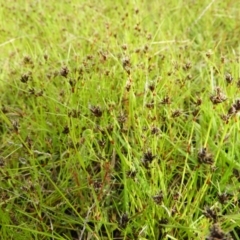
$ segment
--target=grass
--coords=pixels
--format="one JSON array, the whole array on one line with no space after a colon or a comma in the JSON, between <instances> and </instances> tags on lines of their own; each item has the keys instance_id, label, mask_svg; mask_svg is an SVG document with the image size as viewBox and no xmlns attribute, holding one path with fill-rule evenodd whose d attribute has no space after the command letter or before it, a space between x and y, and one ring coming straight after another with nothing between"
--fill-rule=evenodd
<instances>
[{"instance_id":1,"label":"grass","mask_svg":"<svg viewBox=\"0 0 240 240\"><path fill-rule=\"evenodd\" d=\"M93 1L19 1L1 2L0 15L2 24L0 28L0 78L1 94L0 129L1 133L0 160L0 223L1 239L175 239L240 239L239 189L240 185L239 122L240 101L238 97L240 88L239 3L233 0L219 1L156 1L113 1L107 0Z\"/></svg>"}]
</instances>

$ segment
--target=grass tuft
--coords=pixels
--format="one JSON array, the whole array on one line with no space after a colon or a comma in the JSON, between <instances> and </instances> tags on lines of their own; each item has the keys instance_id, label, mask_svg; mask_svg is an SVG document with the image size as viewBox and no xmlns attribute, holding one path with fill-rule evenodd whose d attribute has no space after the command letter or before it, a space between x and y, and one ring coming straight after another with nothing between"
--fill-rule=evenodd
<instances>
[{"instance_id":1,"label":"grass tuft","mask_svg":"<svg viewBox=\"0 0 240 240\"><path fill-rule=\"evenodd\" d=\"M1 22L5 23L0 26L0 141L0 229L1 239L100 239L240 239L239 189L240 183L239 142L240 83L239 12L240 4L234 0L218 1L155 1L109 1L78 1L14 1L2 2L0 10Z\"/></svg>"}]
</instances>

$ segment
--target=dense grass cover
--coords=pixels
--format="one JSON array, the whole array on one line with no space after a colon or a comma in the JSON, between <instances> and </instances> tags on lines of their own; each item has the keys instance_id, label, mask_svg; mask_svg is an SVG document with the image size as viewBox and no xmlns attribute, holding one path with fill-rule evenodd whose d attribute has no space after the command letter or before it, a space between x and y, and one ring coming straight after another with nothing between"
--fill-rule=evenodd
<instances>
[{"instance_id":1,"label":"dense grass cover","mask_svg":"<svg viewBox=\"0 0 240 240\"><path fill-rule=\"evenodd\" d=\"M240 192L240 126L238 114L240 110L240 49L239 45L240 27L240 2L235 0L196 1L192 0L156 0L114 1L110 0L34 1L1 1L0 12L0 94L0 239L36 239L100 239L240 239Z\"/></svg>"}]
</instances>

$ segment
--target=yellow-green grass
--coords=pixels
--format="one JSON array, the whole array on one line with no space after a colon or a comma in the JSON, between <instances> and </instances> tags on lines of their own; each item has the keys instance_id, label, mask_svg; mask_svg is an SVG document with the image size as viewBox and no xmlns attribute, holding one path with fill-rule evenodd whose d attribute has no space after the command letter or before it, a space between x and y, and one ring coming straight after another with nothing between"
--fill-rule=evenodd
<instances>
[{"instance_id":1,"label":"yellow-green grass","mask_svg":"<svg viewBox=\"0 0 240 240\"><path fill-rule=\"evenodd\" d=\"M239 53L240 13L240 3L234 0L196 1L156 0L114 1L108 0L92 1L23 1L0 1L0 87L0 140L0 197L0 223L1 239L214 239L218 234L220 239L239 239L240 231L239 197L240 177L239 121L240 57Z\"/></svg>"}]
</instances>

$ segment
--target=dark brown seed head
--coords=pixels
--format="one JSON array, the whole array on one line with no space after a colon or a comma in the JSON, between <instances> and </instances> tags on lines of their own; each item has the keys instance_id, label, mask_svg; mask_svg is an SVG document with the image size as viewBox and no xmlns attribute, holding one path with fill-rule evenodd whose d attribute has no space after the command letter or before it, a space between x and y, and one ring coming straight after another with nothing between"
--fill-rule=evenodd
<instances>
[{"instance_id":1,"label":"dark brown seed head","mask_svg":"<svg viewBox=\"0 0 240 240\"><path fill-rule=\"evenodd\" d=\"M171 104L171 100L169 96L165 96L160 103L163 104Z\"/></svg>"},{"instance_id":2,"label":"dark brown seed head","mask_svg":"<svg viewBox=\"0 0 240 240\"><path fill-rule=\"evenodd\" d=\"M117 117L119 123L121 124L125 122L127 118L126 115L122 114Z\"/></svg>"},{"instance_id":3,"label":"dark brown seed head","mask_svg":"<svg viewBox=\"0 0 240 240\"><path fill-rule=\"evenodd\" d=\"M205 215L205 217L211 220L215 223L217 222L218 216L216 210L214 210L208 207L207 206L203 214Z\"/></svg>"},{"instance_id":4,"label":"dark brown seed head","mask_svg":"<svg viewBox=\"0 0 240 240\"><path fill-rule=\"evenodd\" d=\"M167 218L161 218L158 223L161 225L169 224L167 223L169 222Z\"/></svg>"},{"instance_id":5,"label":"dark brown seed head","mask_svg":"<svg viewBox=\"0 0 240 240\"><path fill-rule=\"evenodd\" d=\"M13 130L16 134L17 133L19 132L19 122L18 121L14 121L12 122Z\"/></svg>"},{"instance_id":6,"label":"dark brown seed head","mask_svg":"<svg viewBox=\"0 0 240 240\"><path fill-rule=\"evenodd\" d=\"M148 151L144 153L143 158L143 162L147 163L151 163L154 159L156 156L152 154L152 153L149 149Z\"/></svg>"},{"instance_id":7,"label":"dark brown seed head","mask_svg":"<svg viewBox=\"0 0 240 240\"><path fill-rule=\"evenodd\" d=\"M94 116L99 117L101 117L103 113L103 112L99 106L93 106L89 108L91 109L90 110Z\"/></svg>"},{"instance_id":8,"label":"dark brown seed head","mask_svg":"<svg viewBox=\"0 0 240 240\"><path fill-rule=\"evenodd\" d=\"M219 225L215 223L212 227L210 231L210 235L205 239L208 240L231 240L232 238L223 232L221 228L218 226Z\"/></svg>"},{"instance_id":9,"label":"dark brown seed head","mask_svg":"<svg viewBox=\"0 0 240 240\"><path fill-rule=\"evenodd\" d=\"M47 61L49 58L50 57L46 54L43 55L45 61Z\"/></svg>"},{"instance_id":10,"label":"dark brown seed head","mask_svg":"<svg viewBox=\"0 0 240 240\"><path fill-rule=\"evenodd\" d=\"M67 78L69 71L68 67L66 66L62 67L62 69L60 71L60 75L66 78Z\"/></svg>"},{"instance_id":11,"label":"dark brown seed head","mask_svg":"<svg viewBox=\"0 0 240 240\"><path fill-rule=\"evenodd\" d=\"M122 63L124 70L126 67L130 67L131 65L129 57L124 57L122 60Z\"/></svg>"},{"instance_id":12,"label":"dark brown seed head","mask_svg":"<svg viewBox=\"0 0 240 240\"><path fill-rule=\"evenodd\" d=\"M239 170L235 168L233 170L233 174L237 179L239 183L240 181L240 170Z\"/></svg>"},{"instance_id":13,"label":"dark brown seed head","mask_svg":"<svg viewBox=\"0 0 240 240\"><path fill-rule=\"evenodd\" d=\"M206 57L209 58L211 57L212 53L211 49L210 51L209 49L206 53Z\"/></svg>"},{"instance_id":14,"label":"dark brown seed head","mask_svg":"<svg viewBox=\"0 0 240 240\"><path fill-rule=\"evenodd\" d=\"M150 109L153 109L154 107L154 101L152 100L151 102L147 103L146 102L146 107Z\"/></svg>"},{"instance_id":15,"label":"dark brown seed head","mask_svg":"<svg viewBox=\"0 0 240 240\"><path fill-rule=\"evenodd\" d=\"M213 96L210 96L210 99L213 104L218 104L223 102L228 98L215 95L211 95Z\"/></svg>"},{"instance_id":16,"label":"dark brown seed head","mask_svg":"<svg viewBox=\"0 0 240 240\"><path fill-rule=\"evenodd\" d=\"M68 114L69 117L75 118L79 118L81 113L80 110L72 109L74 110L71 110Z\"/></svg>"},{"instance_id":17,"label":"dark brown seed head","mask_svg":"<svg viewBox=\"0 0 240 240\"><path fill-rule=\"evenodd\" d=\"M218 199L221 204L224 204L229 198L229 194L225 193L220 194L218 195Z\"/></svg>"},{"instance_id":18,"label":"dark brown seed head","mask_svg":"<svg viewBox=\"0 0 240 240\"><path fill-rule=\"evenodd\" d=\"M124 213L121 217L119 223L120 227L125 228L126 228L127 225L130 219L129 218L127 213Z\"/></svg>"},{"instance_id":19,"label":"dark brown seed head","mask_svg":"<svg viewBox=\"0 0 240 240\"><path fill-rule=\"evenodd\" d=\"M23 74L20 79L21 82L26 83L27 83L29 79L29 75L27 74Z\"/></svg>"},{"instance_id":20,"label":"dark brown seed head","mask_svg":"<svg viewBox=\"0 0 240 240\"><path fill-rule=\"evenodd\" d=\"M152 197L155 203L157 204L161 204L163 200L163 194L161 190L159 193L159 194L156 195Z\"/></svg>"},{"instance_id":21,"label":"dark brown seed head","mask_svg":"<svg viewBox=\"0 0 240 240\"><path fill-rule=\"evenodd\" d=\"M235 111L240 111L240 99L237 99L233 105L233 107L237 110Z\"/></svg>"},{"instance_id":22,"label":"dark brown seed head","mask_svg":"<svg viewBox=\"0 0 240 240\"><path fill-rule=\"evenodd\" d=\"M199 108L195 108L192 112L192 114L195 118L196 117L199 115L200 111L200 109Z\"/></svg>"},{"instance_id":23,"label":"dark brown seed head","mask_svg":"<svg viewBox=\"0 0 240 240\"><path fill-rule=\"evenodd\" d=\"M221 114L223 115L220 115L221 119L226 123L230 122L229 121L229 117L231 116L225 114Z\"/></svg>"},{"instance_id":24,"label":"dark brown seed head","mask_svg":"<svg viewBox=\"0 0 240 240\"><path fill-rule=\"evenodd\" d=\"M128 92L129 92L132 86L132 81L129 79L127 82L125 87Z\"/></svg>"},{"instance_id":25,"label":"dark brown seed head","mask_svg":"<svg viewBox=\"0 0 240 240\"><path fill-rule=\"evenodd\" d=\"M212 164L213 164L213 159L212 154L208 153L206 148L202 148L198 153L198 159L199 163Z\"/></svg>"},{"instance_id":26,"label":"dark brown seed head","mask_svg":"<svg viewBox=\"0 0 240 240\"><path fill-rule=\"evenodd\" d=\"M93 57L92 55L88 55L87 54L86 59L90 61L91 59L92 61Z\"/></svg>"},{"instance_id":27,"label":"dark brown seed head","mask_svg":"<svg viewBox=\"0 0 240 240\"><path fill-rule=\"evenodd\" d=\"M185 65L183 67L184 72L185 71L189 70L192 66L193 65L189 62L185 63Z\"/></svg>"},{"instance_id":28,"label":"dark brown seed head","mask_svg":"<svg viewBox=\"0 0 240 240\"><path fill-rule=\"evenodd\" d=\"M33 88L31 88L27 91L31 94L34 95L35 93L35 89Z\"/></svg>"},{"instance_id":29,"label":"dark brown seed head","mask_svg":"<svg viewBox=\"0 0 240 240\"><path fill-rule=\"evenodd\" d=\"M94 180L93 186L95 190L96 191L97 191L102 188L102 182L96 180L95 182Z\"/></svg>"},{"instance_id":30,"label":"dark brown seed head","mask_svg":"<svg viewBox=\"0 0 240 240\"><path fill-rule=\"evenodd\" d=\"M230 116L236 113L236 110L234 106L233 105L229 108L228 112L228 116Z\"/></svg>"},{"instance_id":31,"label":"dark brown seed head","mask_svg":"<svg viewBox=\"0 0 240 240\"><path fill-rule=\"evenodd\" d=\"M31 80L32 74L33 73L30 72L22 74L21 78L20 79L21 82L26 83L30 80Z\"/></svg>"},{"instance_id":32,"label":"dark brown seed head","mask_svg":"<svg viewBox=\"0 0 240 240\"><path fill-rule=\"evenodd\" d=\"M127 50L127 46L128 45L124 44L121 46L124 51Z\"/></svg>"},{"instance_id":33,"label":"dark brown seed head","mask_svg":"<svg viewBox=\"0 0 240 240\"><path fill-rule=\"evenodd\" d=\"M111 124L109 124L106 129L110 134L113 130L113 125Z\"/></svg>"},{"instance_id":34,"label":"dark brown seed head","mask_svg":"<svg viewBox=\"0 0 240 240\"><path fill-rule=\"evenodd\" d=\"M157 127L152 127L151 132L152 135L157 135L160 131L161 130Z\"/></svg>"},{"instance_id":35,"label":"dark brown seed head","mask_svg":"<svg viewBox=\"0 0 240 240\"><path fill-rule=\"evenodd\" d=\"M225 81L226 79L227 83L231 83L233 81L233 77L232 76L230 73L227 73L225 76Z\"/></svg>"},{"instance_id":36,"label":"dark brown seed head","mask_svg":"<svg viewBox=\"0 0 240 240\"><path fill-rule=\"evenodd\" d=\"M144 153L142 160L142 162L143 166L147 169L149 169L150 166L149 165L151 164L155 157L149 149L146 153Z\"/></svg>"},{"instance_id":37,"label":"dark brown seed head","mask_svg":"<svg viewBox=\"0 0 240 240\"><path fill-rule=\"evenodd\" d=\"M153 82L149 84L148 87L151 92L153 92L155 89L155 84Z\"/></svg>"},{"instance_id":38,"label":"dark brown seed head","mask_svg":"<svg viewBox=\"0 0 240 240\"><path fill-rule=\"evenodd\" d=\"M4 114L9 112L8 108L4 105L3 105L1 109L1 110Z\"/></svg>"},{"instance_id":39,"label":"dark brown seed head","mask_svg":"<svg viewBox=\"0 0 240 240\"><path fill-rule=\"evenodd\" d=\"M33 62L30 56L25 56L23 59L23 63L26 64L32 64Z\"/></svg>"},{"instance_id":40,"label":"dark brown seed head","mask_svg":"<svg viewBox=\"0 0 240 240\"><path fill-rule=\"evenodd\" d=\"M225 59L226 60L224 56L221 56L221 63L225 63Z\"/></svg>"},{"instance_id":41,"label":"dark brown seed head","mask_svg":"<svg viewBox=\"0 0 240 240\"><path fill-rule=\"evenodd\" d=\"M194 103L198 106L200 106L202 103L202 99L201 98L197 98L196 102Z\"/></svg>"},{"instance_id":42,"label":"dark brown seed head","mask_svg":"<svg viewBox=\"0 0 240 240\"><path fill-rule=\"evenodd\" d=\"M178 109L179 110L174 110L172 113L172 117L175 118L179 117L182 113L182 111Z\"/></svg>"},{"instance_id":43,"label":"dark brown seed head","mask_svg":"<svg viewBox=\"0 0 240 240\"><path fill-rule=\"evenodd\" d=\"M65 126L62 132L64 134L68 134L69 132L69 127L67 126Z\"/></svg>"},{"instance_id":44,"label":"dark brown seed head","mask_svg":"<svg viewBox=\"0 0 240 240\"><path fill-rule=\"evenodd\" d=\"M73 87L76 85L76 81L74 79L70 79L69 82L70 86Z\"/></svg>"},{"instance_id":45,"label":"dark brown seed head","mask_svg":"<svg viewBox=\"0 0 240 240\"><path fill-rule=\"evenodd\" d=\"M218 87L215 89L216 93L215 95L210 96L210 100L211 100L213 104L218 104L223 102L227 100L227 97L224 95L219 87Z\"/></svg>"},{"instance_id":46,"label":"dark brown seed head","mask_svg":"<svg viewBox=\"0 0 240 240\"><path fill-rule=\"evenodd\" d=\"M4 157L0 156L0 167L4 167L5 163Z\"/></svg>"}]
</instances>

